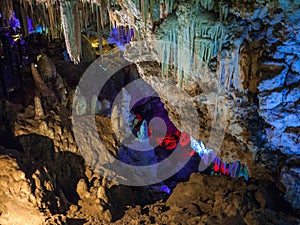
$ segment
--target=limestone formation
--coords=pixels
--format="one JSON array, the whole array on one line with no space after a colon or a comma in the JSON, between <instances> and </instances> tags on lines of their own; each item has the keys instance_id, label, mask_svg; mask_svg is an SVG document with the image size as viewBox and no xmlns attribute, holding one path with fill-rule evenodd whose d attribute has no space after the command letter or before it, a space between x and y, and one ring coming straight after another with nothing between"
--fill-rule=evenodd
<instances>
[{"instance_id":1,"label":"limestone formation","mask_svg":"<svg viewBox=\"0 0 300 225\"><path fill-rule=\"evenodd\" d=\"M296 0L187 0L115 0L0 0L0 99L0 224L175 224L216 224L263 225L268 224L289 225L300 224L300 135L300 2ZM126 163L141 168L138 172L142 179L155 178L169 173L168 168L155 166L171 164L169 158L178 146L182 147L173 166L181 166L179 171L158 183L139 187L123 185L114 180L127 181L131 179L109 171L116 164L121 171ZM86 71L91 72L95 79L112 72L111 77L98 93L91 91L98 89L97 82L84 86L77 85ZM18 77L25 88L10 93L2 100L7 88L12 88L14 77ZM153 165L149 176L143 176L147 165ZM120 65L129 65L119 70Z\"/></svg>"},{"instance_id":2,"label":"limestone formation","mask_svg":"<svg viewBox=\"0 0 300 225\"><path fill-rule=\"evenodd\" d=\"M44 115L44 113L40 98L37 96L34 97L35 107L35 114L36 118L43 117Z\"/></svg>"}]
</instances>

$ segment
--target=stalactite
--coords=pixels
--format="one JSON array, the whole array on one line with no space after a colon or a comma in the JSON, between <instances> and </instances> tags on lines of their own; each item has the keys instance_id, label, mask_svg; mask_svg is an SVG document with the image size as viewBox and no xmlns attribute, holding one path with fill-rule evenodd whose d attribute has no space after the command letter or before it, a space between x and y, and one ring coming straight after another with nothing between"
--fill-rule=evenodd
<instances>
[{"instance_id":1,"label":"stalactite","mask_svg":"<svg viewBox=\"0 0 300 225\"><path fill-rule=\"evenodd\" d=\"M165 1L164 0L160 0L160 19L164 19L166 14L165 11Z\"/></svg>"},{"instance_id":2,"label":"stalactite","mask_svg":"<svg viewBox=\"0 0 300 225\"><path fill-rule=\"evenodd\" d=\"M16 14L16 17L19 18L21 27L22 34L23 36L27 36L28 34L28 22L26 12L26 10L21 1L20 4L15 4L14 6L14 10Z\"/></svg>"},{"instance_id":3,"label":"stalactite","mask_svg":"<svg viewBox=\"0 0 300 225\"><path fill-rule=\"evenodd\" d=\"M55 24L54 15L53 8L51 0L47 0L47 6L49 18L49 23L50 27L51 37L54 38L57 36L55 32L56 32L55 28Z\"/></svg>"},{"instance_id":4,"label":"stalactite","mask_svg":"<svg viewBox=\"0 0 300 225\"><path fill-rule=\"evenodd\" d=\"M166 48L167 46L166 50L167 48L166 57L166 73L165 75L168 80L168 72L170 63L171 51L171 42L170 44L169 42L165 44L167 45Z\"/></svg>"},{"instance_id":5,"label":"stalactite","mask_svg":"<svg viewBox=\"0 0 300 225\"><path fill-rule=\"evenodd\" d=\"M189 41L190 41L190 46L191 44L190 49L190 65L193 66L194 56L193 58L195 46L194 38L195 36L195 21L192 21L192 23L190 29L190 37L191 37Z\"/></svg>"},{"instance_id":6,"label":"stalactite","mask_svg":"<svg viewBox=\"0 0 300 225\"><path fill-rule=\"evenodd\" d=\"M177 46L178 42L177 30L173 27L171 30L171 36L170 34L171 39L170 40L173 44L173 55L174 65L178 65L178 60L177 56L178 54L178 50Z\"/></svg>"},{"instance_id":7,"label":"stalactite","mask_svg":"<svg viewBox=\"0 0 300 225\"><path fill-rule=\"evenodd\" d=\"M101 21L102 22L100 14L101 12L100 7L97 7L96 11L97 15L97 31L98 35L99 47L100 55L102 58L103 54L102 41L103 38L102 29Z\"/></svg>"},{"instance_id":8,"label":"stalactite","mask_svg":"<svg viewBox=\"0 0 300 225\"><path fill-rule=\"evenodd\" d=\"M168 14L172 13L172 12L174 8L174 3L177 1L173 0L160 0L156 2L157 1L153 0L156 4L159 4L160 12L160 19L162 19L168 16Z\"/></svg>"},{"instance_id":9,"label":"stalactite","mask_svg":"<svg viewBox=\"0 0 300 225\"><path fill-rule=\"evenodd\" d=\"M106 0L105 3L104 7L103 7L105 11L104 16L105 14L104 19L104 25L106 26L110 23L109 18L108 10L109 12L108 8L109 10L109 0Z\"/></svg>"},{"instance_id":10,"label":"stalactite","mask_svg":"<svg viewBox=\"0 0 300 225\"><path fill-rule=\"evenodd\" d=\"M203 8L210 11L211 10L214 8L214 0L200 0L200 2Z\"/></svg>"},{"instance_id":11,"label":"stalactite","mask_svg":"<svg viewBox=\"0 0 300 225\"><path fill-rule=\"evenodd\" d=\"M221 48L223 42L222 40L225 32L222 24L218 22L214 23L210 22L209 18L205 18L199 21L199 17L190 17L190 20L187 26L183 26L175 22L171 28L170 27L169 35L164 34L164 37L173 44L173 50L170 50L170 58L174 64L176 80L178 81L179 85L188 85L189 76L199 70L203 65L203 63L207 63L214 57L216 57L218 52ZM165 49L163 53L162 60L162 75L166 78L167 49Z\"/></svg>"},{"instance_id":12,"label":"stalactite","mask_svg":"<svg viewBox=\"0 0 300 225\"><path fill-rule=\"evenodd\" d=\"M189 52L190 42L190 38L189 25L184 31L182 34L181 44L180 47L182 46L181 51L179 54L180 56L180 66L179 64L180 70L180 87L183 86L181 85L183 80L182 79L186 80L186 76L189 72L189 63L188 65L189 59Z\"/></svg>"},{"instance_id":13,"label":"stalactite","mask_svg":"<svg viewBox=\"0 0 300 225\"><path fill-rule=\"evenodd\" d=\"M22 31L24 36L28 36L28 20L30 20L35 31L37 24L47 28L49 38L59 38L64 35L66 42L67 51L70 56L71 60L76 63L80 60L81 46L81 27L87 28L89 24L89 19L96 19L95 4L100 7L100 17L102 31L110 21L108 12L111 4L116 6L116 1L106 0L17 0L20 5L18 12L18 17L22 23ZM2 19L6 20L6 26L13 15L13 0L0 0L0 11L2 15ZM140 24L138 30L142 30L143 25ZM148 12L148 6L146 5L144 10ZM131 7L129 7L133 12L137 12ZM144 3L149 5L149 0ZM130 1L125 4L131 5ZM140 5L139 0L135 2ZM146 12L145 17L149 17ZM135 23L127 24L131 26ZM76 7L79 2L78 8ZM128 16L131 13L127 13ZM133 15L139 15L137 13ZM142 22L142 19L138 20ZM130 37L129 33L127 36Z\"/></svg>"},{"instance_id":14,"label":"stalactite","mask_svg":"<svg viewBox=\"0 0 300 225\"><path fill-rule=\"evenodd\" d=\"M154 12L155 4L155 0L150 0L150 4L149 8L150 12L149 13L151 20L152 25L153 27L153 22L155 18Z\"/></svg>"},{"instance_id":15,"label":"stalactite","mask_svg":"<svg viewBox=\"0 0 300 225\"><path fill-rule=\"evenodd\" d=\"M80 22L78 18L78 14L77 1L73 1L61 0L60 5L61 15L63 28L64 32L66 47L69 55L72 61L76 64L80 61L80 47L79 43L81 39L80 26Z\"/></svg>"},{"instance_id":16,"label":"stalactite","mask_svg":"<svg viewBox=\"0 0 300 225\"><path fill-rule=\"evenodd\" d=\"M57 34L58 38L62 38L64 34L63 33L63 28L61 23L60 8L59 9L58 4L57 2L55 9L55 21L57 32Z\"/></svg>"},{"instance_id":17,"label":"stalactite","mask_svg":"<svg viewBox=\"0 0 300 225\"><path fill-rule=\"evenodd\" d=\"M147 25L147 24L149 17L149 0L144 0L144 4L145 4L144 6L143 17L145 24L146 27ZM152 24L149 25L152 26Z\"/></svg>"},{"instance_id":18,"label":"stalactite","mask_svg":"<svg viewBox=\"0 0 300 225\"><path fill-rule=\"evenodd\" d=\"M162 64L161 62L162 70L162 76L166 78L168 77L168 61L169 49L167 49L168 47L166 43L163 44Z\"/></svg>"},{"instance_id":19,"label":"stalactite","mask_svg":"<svg viewBox=\"0 0 300 225\"><path fill-rule=\"evenodd\" d=\"M141 9L141 0L135 0L136 3L135 4L137 9Z\"/></svg>"},{"instance_id":20,"label":"stalactite","mask_svg":"<svg viewBox=\"0 0 300 225\"><path fill-rule=\"evenodd\" d=\"M24 8L25 6L25 10L29 15L29 12L31 12L32 14L33 10L33 1L24 0L20 0L20 3L23 4ZM29 11L28 7L27 9L27 3L29 5L30 11Z\"/></svg>"},{"instance_id":21,"label":"stalactite","mask_svg":"<svg viewBox=\"0 0 300 225\"><path fill-rule=\"evenodd\" d=\"M220 19L221 21L225 21L227 19L229 11L229 7L227 2L223 1L219 1L218 5L219 7L219 11Z\"/></svg>"},{"instance_id":22,"label":"stalactite","mask_svg":"<svg viewBox=\"0 0 300 225\"><path fill-rule=\"evenodd\" d=\"M202 39L198 39L198 45L197 43L198 51L198 55L203 61L207 62L213 57L213 53L216 52L216 48L217 48L216 44L212 40Z\"/></svg>"},{"instance_id":23,"label":"stalactite","mask_svg":"<svg viewBox=\"0 0 300 225\"><path fill-rule=\"evenodd\" d=\"M141 16L145 23L146 20L145 19L145 13L144 15L145 11L145 1L148 1L146 0L140 0L140 10Z\"/></svg>"},{"instance_id":24,"label":"stalactite","mask_svg":"<svg viewBox=\"0 0 300 225\"><path fill-rule=\"evenodd\" d=\"M233 88L241 92L243 91L243 86L242 79L240 79L240 67L239 63L240 57L240 53L239 55L241 45L248 34L249 30L249 28L247 28L239 38L238 38L234 41L232 49L228 50L224 50L221 55L219 61L220 62L219 66L220 86L223 90L227 91L231 88Z\"/></svg>"},{"instance_id":25,"label":"stalactite","mask_svg":"<svg viewBox=\"0 0 300 225\"><path fill-rule=\"evenodd\" d=\"M129 26L134 28L136 32L135 31L135 36L139 36L142 39L151 40L151 29L153 28L148 26L149 23L145 23L145 22L141 13L138 9L137 11L136 5L130 0L118 0L119 5L122 9L123 14L118 13L124 17L122 18L125 23L126 20L126 24L123 24L124 27ZM142 5L142 0L140 4ZM127 15L131 15L130 17Z\"/></svg>"},{"instance_id":26,"label":"stalactite","mask_svg":"<svg viewBox=\"0 0 300 225\"><path fill-rule=\"evenodd\" d=\"M78 4L78 18L80 22L80 28L79 26L80 32L79 32L81 35L81 31L83 26L83 2L80 1ZM82 57L82 42L81 38L82 38L80 34L80 44L79 42L80 50L80 57Z\"/></svg>"},{"instance_id":27,"label":"stalactite","mask_svg":"<svg viewBox=\"0 0 300 225\"><path fill-rule=\"evenodd\" d=\"M100 15L100 19L99 17L101 24L100 22L102 30L106 27L105 26L104 22L105 22L104 18L105 12L103 4L102 0L99 5ZM102 38L101 39L102 41Z\"/></svg>"},{"instance_id":28,"label":"stalactite","mask_svg":"<svg viewBox=\"0 0 300 225\"><path fill-rule=\"evenodd\" d=\"M46 5L44 4L42 4L43 14L42 12L43 18L42 16L43 25L42 23L43 27L48 27L46 28L50 27L49 21L49 17L48 13L46 9ZM50 41L50 36L48 31L48 34L47 34ZM51 29L50 32L51 34Z\"/></svg>"},{"instance_id":29,"label":"stalactite","mask_svg":"<svg viewBox=\"0 0 300 225\"><path fill-rule=\"evenodd\" d=\"M93 15L95 11L94 10L94 5L92 1L91 4L91 11L92 13L91 14Z\"/></svg>"},{"instance_id":30,"label":"stalactite","mask_svg":"<svg viewBox=\"0 0 300 225\"><path fill-rule=\"evenodd\" d=\"M32 11L31 12L31 7L29 11L28 9L27 11L26 11L28 15L28 16L31 20L31 25L32 23L33 30L36 30L36 23L37 25L35 17ZM29 3L30 8L31 6L30 5Z\"/></svg>"},{"instance_id":31,"label":"stalactite","mask_svg":"<svg viewBox=\"0 0 300 225\"><path fill-rule=\"evenodd\" d=\"M169 0L164 0L165 10L165 15L167 16L169 11L169 7L170 3L169 5Z\"/></svg>"},{"instance_id":32,"label":"stalactite","mask_svg":"<svg viewBox=\"0 0 300 225\"><path fill-rule=\"evenodd\" d=\"M8 26L10 20L13 16L13 4L12 0L1 0L0 4L0 8L2 16L4 20L3 22L5 23L2 23L6 26Z\"/></svg>"},{"instance_id":33,"label":"stalactite","mask_svg":"<svg viewBox=\"0 0 300 225\"><path fill-rule=\"evenodd\" d=\"M81 37L81 21L79 16L78 5L78 1L77 4L74 5L72 13L74 18L75 33L76 45L77 49L77 53L78 61L73 61L76 63L80 61L81 53L81 47L82 49L81 42L82 44Z\"/></svg>"}]
</instances>

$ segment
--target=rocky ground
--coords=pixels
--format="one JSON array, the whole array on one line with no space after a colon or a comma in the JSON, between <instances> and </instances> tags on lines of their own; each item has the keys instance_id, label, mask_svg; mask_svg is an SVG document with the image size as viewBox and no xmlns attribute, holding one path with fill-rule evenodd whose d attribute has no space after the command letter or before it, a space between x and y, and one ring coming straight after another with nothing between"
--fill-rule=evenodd
<instances>
[{"instance_id":1,"label":"rocky ground","mask_svg":"<svg viewBox=\"0 0 300 225\"><path fill-rule=\"evenodd\" d=\"M245 224L249 225L258 224L288 224L300 224L299 212L292 208L290 204L284 200L285 187L280 185L279 176L266 169L257 172L256 176L246 181L242 178L233 179L222 175L211 175L192 172L176 175L165 182L169 185L173 184L172 192L168 194L156 188L160 186L133 187L121 185L103 178L100 174L92 170L85 162L78 150L72 148L74 142L71 132L61 124L60 117L53 112L38 120L33 120L35 112L33 107L29 105L25 110L20 105L15 117L9 117L13 114L2 114L2 120L8 119L15 120L16 137L10 137L13 142L19 146L18 150L12 149L7 142L5 147L1 146L0 151L0 192L1 196L0 219L0 224L24 224L24 220L29 224L156 224ZM103 138L104 144L113 156L117 154L118 143L110 125L110 117L96 116L98 132ZM287 164L286 170L287 174L298 163L297 159ZM13 107L12 103L6 102L4 110ZM191 165L199 165L197 164L189 163L186 171L191 171Z\"/></svg>"},{"instance_id":2,"label":"rocky ground","mask_svg":"<svg viewBox=\"0 0 300 225\"><path fill-rule=\"evenodd\" d=\"M28 224L151 224L245 224L249 225L258 224L263 225L268 224L289 225L300 224L299 212L293 210L291 206L284 200L283 193L276 180L262 179L251 179L247 182L242 178L234 179L223 176L217 176L194 173L189 177L187 181L178 183L169 196L161 192L155 192L150 187L134 188L109 182L83 164L83 160L78 156L68 153L64 156L60 155L53 156L53 161L44 162L35 160L27 154L1 147L1 156L0 160L1 170L1 180L0 189L1 193L0 224L7 224Z\"/></svg>"},{"instance_id":3,"label":"rocky ground","mask_svg":"<svg viewBox=\"0 0 300 225\"><path fill-rule=\"evenodd\" d=\"M179 183L168 198L166 202L162 201L142 207L137 207L128 209L124 217L112 224L208 224L218 224L227 225L232 224L240 225L245 224L249 225L256 224L299 224L299 219L291 215L291 209L283 199L280 191L272 181L260 183L259 179L246 182L242 179L229 179L225 177L212 176L193 173L187 182Z\"/></svg>"}]
</instances>

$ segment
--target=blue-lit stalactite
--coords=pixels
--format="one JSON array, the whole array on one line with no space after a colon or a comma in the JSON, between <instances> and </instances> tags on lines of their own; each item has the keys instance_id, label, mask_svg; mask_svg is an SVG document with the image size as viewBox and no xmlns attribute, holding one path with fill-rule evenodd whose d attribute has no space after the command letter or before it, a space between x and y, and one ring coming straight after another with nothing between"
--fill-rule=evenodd
<instances>
[{"instance_id":1,"label":"blue-lit stalactite","mask_svg":"<svg viewBox=\"0 0 300 225\"><path fill-rule=\"evenodd\" d=\"M32 23L32 19L29 17L27 17L28 29L28 34L40 33L44 32L48 33L48 28L46 26L40 25L36 25L36 29L35 30ZM15 32L21 33L20 28L21 30L21 26L20 19L16 17L14 10L13 12L13 17L9 20L10 29ZM0 18L2 18L1 12L0 14Z\"/></svg>"},{"instance_id":2,"label":"blue-lit stalactite","mask_svg":"<svg viewBox=\"0 0 300 225\"><path fill-rule=\"evenodd\" d=\"M33 34L37 33L42 34L40 33L46 32L47 35L48 31L48 28L44 26L40 25L37 25L35 30L32 23L32 20L29 16L28 18L28 34Z\"/></svg>"}]
</instances>

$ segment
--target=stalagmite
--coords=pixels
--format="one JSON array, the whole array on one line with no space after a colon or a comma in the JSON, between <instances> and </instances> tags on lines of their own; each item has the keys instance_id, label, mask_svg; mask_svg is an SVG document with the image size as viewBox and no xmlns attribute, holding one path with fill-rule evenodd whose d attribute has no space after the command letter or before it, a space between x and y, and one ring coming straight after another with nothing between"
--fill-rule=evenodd
<instances>
[{"instance_id":1,"label":"stalagmite","mask_svg":"<svg viewBox=\"0 0 300 225\"><path fill-rule=\"evenodd\" d=\"M43 110L40 98L38 96L34 96L35 112L35 118L39 118L44 117L44 110Z\"/></svg>"},{"instance_id":2,"label":"stalagmite","mask_svg":"<svg viewBox=\"0 0 300 225\"><path fill-rule=\"evenodd\" d=\"M145 120L143 120L142 125L141 123L140 129L137 133L137 134L139 141L143 141L149 137L148 134L148 128L147 121Z\"/></svg>"},{"instance_id":3,"label":"stalagmite","mask_svg":"<svg viewBox=\"0 0 300 225\"><path fill-rule=\"evenodd\" d=\"M31 65L32 75L34 79L35 85L35 96L39 98L43 98L45 100L43 106L44 111L48 112L50 110L58 103L58 101L53 91L49 89L42 79L37 69L35 64L32 63ZM38 115L42 115L41 108L42 108L39 104L39 100L37 99L35 99L36 113L37 117Z\"/></svg>"},{"instance_id":4,"label":"stalagmite","mask_svg":"<svg viewBox=\"0 0 300 225\"><path fill-rule=\"evenodd\" d=\"M34 79L36 89L38 93L38 96L43 95L41 96L46 96L51 95L51 92L42 79L35 65L36 64L31 64L31 67L32 75Z\"/></svg>"},{"instance_id":5,"label":"stalagmite","mask_svg":"<svg viewBox=\"0 0 300 225\"><path fill-rule=\"evenodd\" d=\"M112 126L115 132L118 139L119 140L123 142L131 133L130 124L131 119L130 108L131 97L127 90L123 87L120 97L114 103L111 115L112 120Z\"/></svg>"},{"instance_id":6,"label":"stalagmite","mask_svg":"<svg viewBox=\"0 0 300 225\"><path fill-rule=\"evenodd\" d=\"M99 96L93 95L91 99L90 110L91 115L95 115L95 114L100 112L102 108L101 104L99 104L98 97Z\"/></svg>"},{"instance_id":7,"label":"stalagmite","mask_svg":"<svg viewBox=\"0 0 300 225\"><path fill-rule=\"evenodd\" d=\"M85 115L87 113L88 109L87 102L86 98L82 95L81 94L79 88L78 88L75 90L76 94L74 97L73 102L74 107L73 105L74 112L72 113L75 113L77 115ZM94 105L95 107L95 102Z\"/></svg>"}]
</instances>

